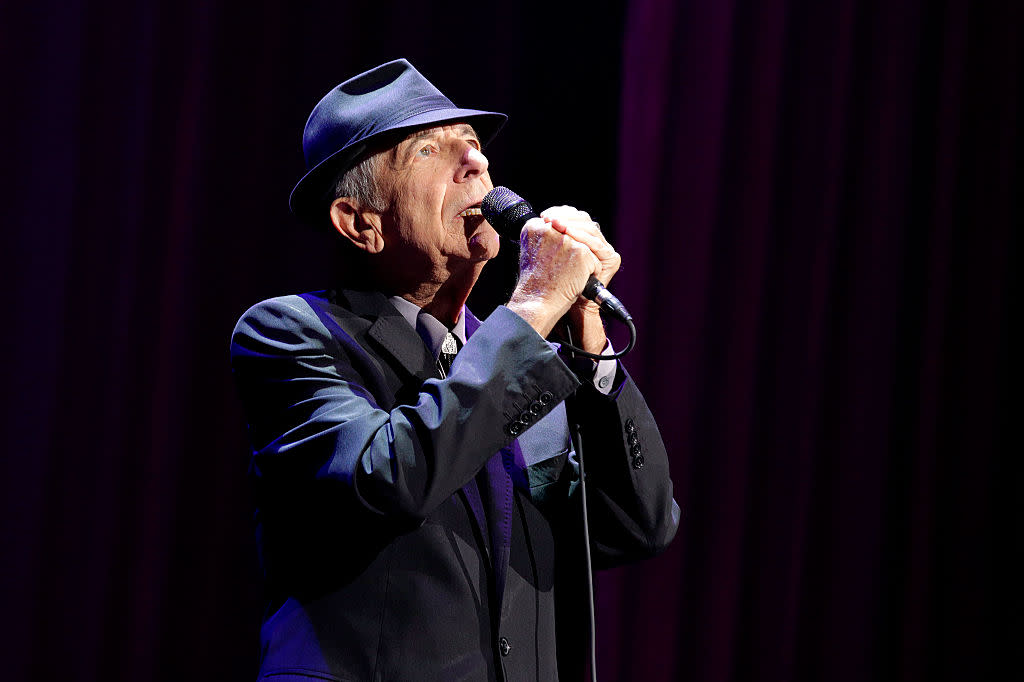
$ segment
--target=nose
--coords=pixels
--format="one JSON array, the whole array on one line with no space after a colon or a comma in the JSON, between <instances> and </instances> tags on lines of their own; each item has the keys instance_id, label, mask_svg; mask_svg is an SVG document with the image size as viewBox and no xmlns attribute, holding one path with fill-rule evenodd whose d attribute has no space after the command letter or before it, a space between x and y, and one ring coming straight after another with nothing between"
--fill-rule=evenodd
<instances>
[{"instance_id":1,"label":"nose","mask_svg":"<svg viewBox=\"0 0 1024 682\"><path fill-rule=\"evenodd\" d=\"M485 155L480 150L469 144L466 144L456 174L455 180L458 182L466 182L486 172L488 168L489 163Z\"/></svg>"}]
</instances>

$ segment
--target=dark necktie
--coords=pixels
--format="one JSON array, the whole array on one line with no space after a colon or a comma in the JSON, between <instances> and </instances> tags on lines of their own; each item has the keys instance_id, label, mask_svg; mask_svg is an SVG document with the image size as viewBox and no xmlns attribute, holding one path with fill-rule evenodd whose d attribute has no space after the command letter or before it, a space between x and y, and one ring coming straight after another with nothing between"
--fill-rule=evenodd
<instances>
[{"instance_id":1,"label":"dark necktie","mask_svg":"<svg viewBox=\"0 0 1024 682\"><path fill-rule=\"evenodd\" d=\"M438 364L443 378L447 377L450 371L451 366L459 349L458 339L449 331L446 335L441 347L438 359Z\"/></svg>"}]
</instances>

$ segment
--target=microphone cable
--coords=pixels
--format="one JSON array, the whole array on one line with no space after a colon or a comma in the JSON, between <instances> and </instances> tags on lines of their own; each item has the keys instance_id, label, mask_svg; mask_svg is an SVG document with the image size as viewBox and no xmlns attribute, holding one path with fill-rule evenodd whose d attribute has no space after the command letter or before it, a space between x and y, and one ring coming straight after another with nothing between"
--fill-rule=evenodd
<instances>
[{"instance_id":1,"label":"microphone cable","mask_svg":"<svg viewBox=\"0 0 1024 682\"><path fill-rule=\"evenodd\" d=\"M630 339L626 347L621 351L612 354L604 355L587 352L569 342L563 342L562 345L571 350L574 354L594 360L608 360L621 358L630 352L634 348L637 338L636 328L631 317L621 321L627 325L630 332Z\"/></svg>"},{"instance_id":2,"label":"microphone cable","mask_svg":"<svg viewBox=\"0 0 1024 682\"><path fill-rule=\"evenodd\" d=\"M589 657L591 682L597 682L596 643L596 623L594 587L594 577L591 552L586 477L583 450L582 434L578 423L573 421L570 425L570 438L575 451L579 467L579 479L582 516L582 526L586 579L585 583L587 595L589 623ZM631 350L635 341L635 329L630 321L630 326L633 333L630 345L622 354ZM567 324L565 332L571 342L571 330ZM575 351L575 347L566 342L565 346ZM615 356L596 356L606 358L619 357ZM589 352L587 356L594 357Z\"/></svg>"}]
</instances>

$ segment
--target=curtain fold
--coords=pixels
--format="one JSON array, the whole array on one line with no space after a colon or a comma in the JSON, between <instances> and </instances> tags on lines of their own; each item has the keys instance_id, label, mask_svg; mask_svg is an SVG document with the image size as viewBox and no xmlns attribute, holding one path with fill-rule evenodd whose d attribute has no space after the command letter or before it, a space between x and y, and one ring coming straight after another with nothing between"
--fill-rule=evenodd
<instances>
[{"instance_id":1,"label":"curtain fold","mask_svg":"<svg viewBox=\"0 0 1024 682\"><path fill-rule=\"evenodd\" d=\"M602 631L602 676L612 679L764 680L988 679L1020 635L1009 635L1021 593L1007 566L1019 567L1019 513L1003 490L1014 434L1004 400L1013 391L1009 293L1016 277L1020 188L1021 11L1010 3L739 2L705 4L631 1L625 31L617 220L624 266L617 285L637 317L642 343L630 366L665 430L684 518L679 538L660 560L603 577L600 585L613 625Z\"/></svg>"}]
</instances>

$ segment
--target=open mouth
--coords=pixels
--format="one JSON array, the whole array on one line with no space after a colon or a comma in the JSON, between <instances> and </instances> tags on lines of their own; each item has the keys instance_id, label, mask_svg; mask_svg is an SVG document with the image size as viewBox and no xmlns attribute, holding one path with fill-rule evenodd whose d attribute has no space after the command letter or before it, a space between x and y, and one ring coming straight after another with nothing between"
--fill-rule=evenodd
<instances>
[{"instance_id":1,"label":"open mouth","mask_svg":"<svg viewBox=\"0 0 1024 682\"><path fill-rule=\"evenodd\" d=\"M459 215L459 217L476 216L482 216L482 210L478 207L471 207L462 211Z\"/></svg>"}]
</instances>

